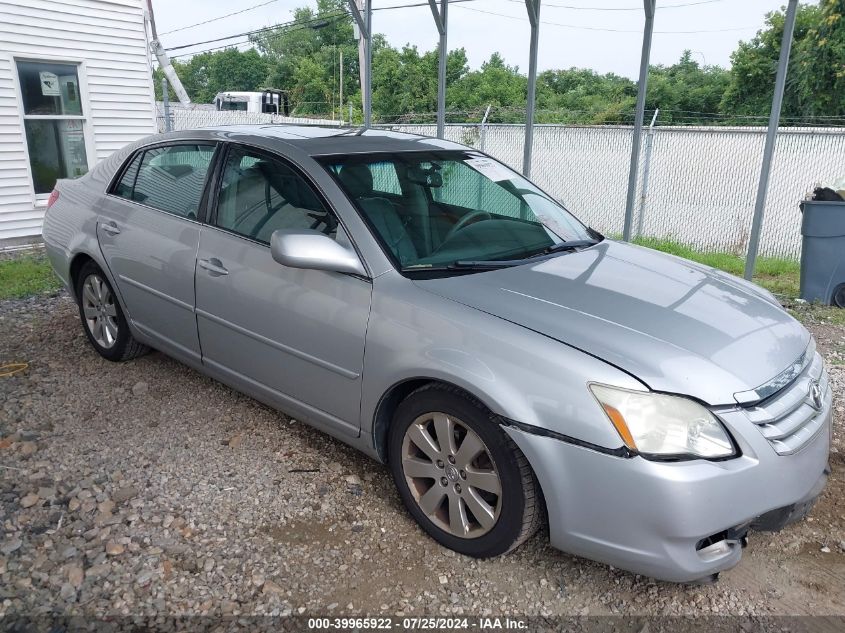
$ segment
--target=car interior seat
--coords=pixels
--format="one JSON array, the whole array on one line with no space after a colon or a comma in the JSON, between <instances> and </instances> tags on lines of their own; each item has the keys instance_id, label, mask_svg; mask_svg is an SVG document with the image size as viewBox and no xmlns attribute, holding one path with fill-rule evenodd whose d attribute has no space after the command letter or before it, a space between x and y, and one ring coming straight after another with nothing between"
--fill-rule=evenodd
<instances>
[{"instance_id":1,"label":"car interior seat","mask_svg":"<svg viewBox=\"0 0 845 633\"><path fill-rule=\"evenodd\" d=\"M348 164L343 166L338 174L339 179L351 197L355 199L364 213L390 249L398 258L402 264L414 261L419 257L416 247L407 231L402 218L391 201L383 197L377 196L373 189L373 175L366 164Z\"/></svg>"}]
</instances>

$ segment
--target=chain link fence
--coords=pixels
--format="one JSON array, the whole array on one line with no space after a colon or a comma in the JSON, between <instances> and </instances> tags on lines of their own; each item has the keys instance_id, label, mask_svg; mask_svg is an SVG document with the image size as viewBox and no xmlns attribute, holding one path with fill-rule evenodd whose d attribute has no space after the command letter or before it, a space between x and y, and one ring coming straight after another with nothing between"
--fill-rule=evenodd
<instances>
[{"instance_id":1,"label":"chain link fence","mask_svg":"<svg viewBox=\"0 0 845 633\"><path fill-rule=\"evenodd\" d=\"M308 125L325 125L342 126L346 122L337 120L248 112L244 111L217 111L213 105L199 104L186 107L179 105L170 104L168 108L169 121L171 130L179 130L224 125L249 124L285 124ZM167 130L167 120L162 102L157 102L157 125L159 134Z\"/></svg>"},{"instance_id":2,"label":"chain link fence","mask_svg":"<svg viewBox=\"0 0 845 633\"><path fill-rule=\"evenodd\" d=\"M762 127L702 127L660 126L644 131L633 226L639 235L676 240L700 250L745 254L760 171L766 128ZM531 178L589 225L606 234L622 234L633 128L620 125L588 126L545 124L535 126ZM801 247L799 202L818 184L845 178L845 128L790 127L779 130L773 165L759 254L798 259ZM520 124L446 124L445 138L480 149L521 172L525 127ZM230 111L217 112L212 106L182 107L170 107L172 130L231 124L315 124L341 126L341 121ZM399 131L435 136L435 125L396 123L379 127ZM159 107L159 130L164 131L163 110Z\"/></svg>"}]
</instances>

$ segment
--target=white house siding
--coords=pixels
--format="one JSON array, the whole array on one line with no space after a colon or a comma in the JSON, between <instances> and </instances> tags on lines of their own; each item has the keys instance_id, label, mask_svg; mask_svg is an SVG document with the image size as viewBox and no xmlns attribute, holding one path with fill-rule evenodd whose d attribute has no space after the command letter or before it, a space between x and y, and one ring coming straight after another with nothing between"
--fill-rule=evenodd
<instances>
[{"instance_id":1,"label":"white house siding","mask_svg":"<svg viewBox=\"0 0 845 633\"><path fill-rule=\"evenodd\" d=\"M22 104L16 80L15 59L78 62L87 156L89 168L125 145L156 131L152 80L150 71L142 0L0 0L0 246L40 236L45 201L36 198L30 172L22 115Z\"/></svg>"}]
</instances>

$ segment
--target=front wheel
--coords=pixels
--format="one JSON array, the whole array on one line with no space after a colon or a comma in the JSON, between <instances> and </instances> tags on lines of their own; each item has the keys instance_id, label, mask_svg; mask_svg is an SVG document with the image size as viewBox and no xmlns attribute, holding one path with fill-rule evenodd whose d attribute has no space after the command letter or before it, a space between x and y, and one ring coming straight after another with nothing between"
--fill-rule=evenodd
<instances>
[{"instance_id":1,"label":"front wheel","mask_svg":"<svg viewBox=\"0 0 845 633\"><path fill-rule=\"evenodd\" d=\"M131 333L127 322L113 289L102 271L93 261L88 261L81 269L76 281L76 293L80 315L85 333L91 344L102 357L115 362L130 360L147 352L149 348L135 340Z\"/></svg>"},{"instance_id":2,"label":"front wheel","mask_svg":"<svg viewBox=\"0 0 845 633\"><path fill-rule=\"evenodd\" d=\"M413 392L398 406L389 435L389 460L393 477L405 506L425 531L443 545L462 554L482 558L500 555L517 548L535 532L541 521L542 512L539 488L526 458L481 404L448 387L428 386Z\"/></svg>"}]
</instances>

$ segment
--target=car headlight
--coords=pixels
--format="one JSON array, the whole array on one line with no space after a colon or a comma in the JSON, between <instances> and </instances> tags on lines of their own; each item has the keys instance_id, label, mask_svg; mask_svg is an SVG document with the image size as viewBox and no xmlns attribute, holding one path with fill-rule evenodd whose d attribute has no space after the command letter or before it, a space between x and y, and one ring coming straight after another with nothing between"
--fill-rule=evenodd
<instances>
[{"instance_id":1,"label":"car headlight","mask_svg":"<svg viewBox=\"0 0 845 633\"><path fill-rule=\"evenodd\" d=\"M688 398L657 393L633 391L591 383L590 389L628 448L641 454L660 458L677 457L725 458L735 454L734 446L726 430L710 411L698 403Z\"/></svg>"}]
</instances>

